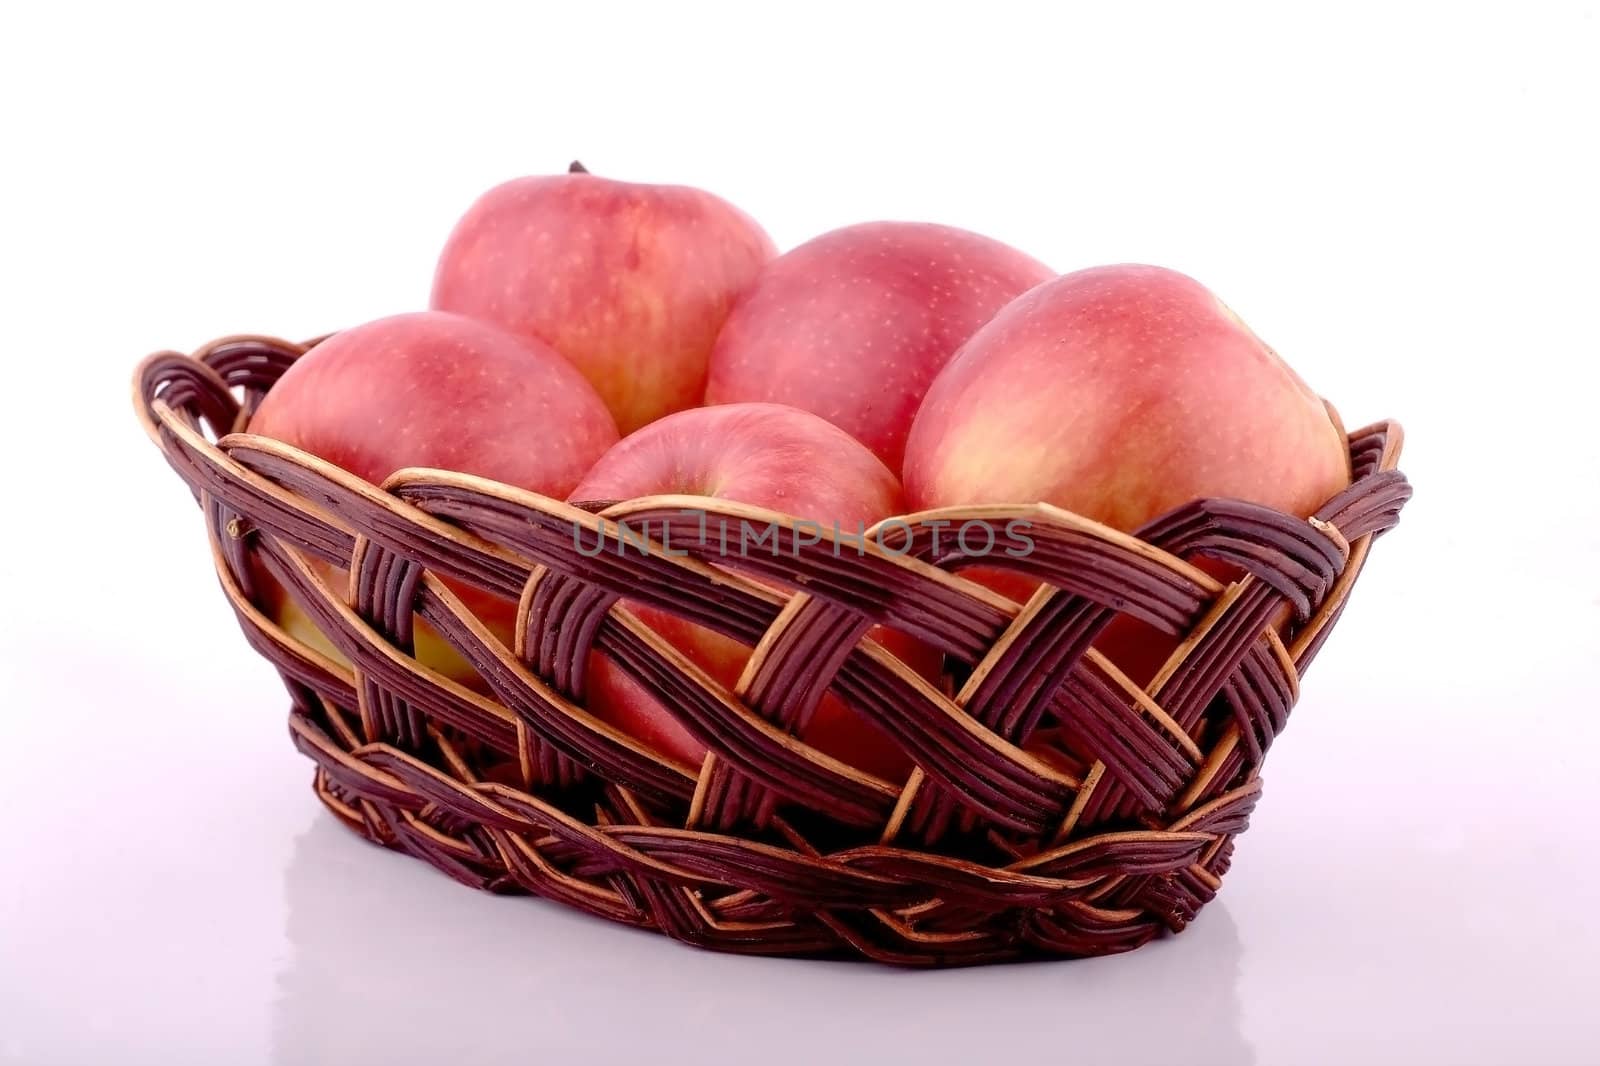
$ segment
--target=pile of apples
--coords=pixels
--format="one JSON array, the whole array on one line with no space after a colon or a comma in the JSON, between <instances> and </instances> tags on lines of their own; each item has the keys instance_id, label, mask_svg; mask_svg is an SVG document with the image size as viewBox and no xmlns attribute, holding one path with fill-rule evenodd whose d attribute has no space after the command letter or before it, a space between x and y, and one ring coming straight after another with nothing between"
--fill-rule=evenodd
<instances>
[{"instance_id":1,"label":"pile of apples","mask_svg":"<svg viewBox=\"0 0 1600 1066\"><path fill-rule=\"evenodd\" d=\"M781 255L757 222L724 200L695 188L610 181L574 165L571 173L516 179L486 192L457 224L438 261L430 310L389 317L339 332L307 352L266 395L248 429L301 448L378 485L401 467L447 468L571 501L621 500L662 493L713 496L853 530L890 516L952 505L1049 503L1126 532L1196 497L1233 496L1305 517L1350 481L1346 442L1332 410L1213 294L1189 277L1156 266L1108 265L1061 275L1012 247L964 230L924 223L874 222L833 230ZM582 701L590 714L693 772L708 747L620 669L593 655ZM812 746L878 777L899 781L910 767L899 746L830 695L797 731ZM751 652L744 645L644 605L623 606L730 690ZM415 651L421 663L465 686L481 684L448 644L419 624ZM289 632L336 659L339 654L281 590L269 590L269 608ZM939 676L939 655L905 635L879 627L871 636L931 679ZM517 606L464 587L466 605L509 644ZM1124 668L1149 672L1171 646L1151 630L1144 647L1120 648ZM979 569L976 578L1019 600L1032 590L1018 575Z\"/></svg>"}]
</instances>

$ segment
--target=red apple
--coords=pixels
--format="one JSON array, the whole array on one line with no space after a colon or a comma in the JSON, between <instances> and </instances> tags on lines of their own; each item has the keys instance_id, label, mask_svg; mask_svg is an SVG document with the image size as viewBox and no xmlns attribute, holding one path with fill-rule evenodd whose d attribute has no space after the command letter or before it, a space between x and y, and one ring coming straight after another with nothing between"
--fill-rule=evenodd
<instances>
[{"instance_id":1,"label":"red apple","mask_svg":"<svg viewBox=\"0 0 1600 1066\"><path fill-rule=\"evenodd\" d=\"M337 333L302 356L269 391L250 422L248 431L295 445L377 485L398 469L414 466L442 468L482 476L561 499L618 437L614 422L594 390L568 362L545 344L518 338L488 324L444 312L421 312L385 318ZM416 635L417 655L428 665L465 683L477 680L470 667L442 639L419 625ZM511 639L517 605L468 587L455 588L467 605L504 640ZM333 649L296 607L279 594L269 594L269 609L287 629L330 654ZM336 589L343 590L347 579L325 568Z\"/></svg>"},{"instance_id":2,"label":"red apple","mask_svg":"<svg viewBox=\"0 0 1600 1066\"><path fill-rule=\"evenodd\" d=\"M724 325L711 358L706 403L761 401L789 404L820 415L863 442L897 472L911 422L929 384L955 351L1002 307L1019 294L1054 275L1047 267L1002 243L964 230L931 224L876 221L835 230L793 249L770 264Z\"/></svg>"},{"instance_id":3,"label":"red apple","mask_svg":"<svg viewBox=\"0 0 1600 1066\"><path fill-rule=\"evenodd\" d=\"M575 501L626 499L657 494L689 494L763 507L856 533L901 510L901 488L894 474L863 446L836 427L805 411L773 404L746 403L696 409L672 415L630 435L606 453L570 496ZM644 689L597 653L588 664L586 705L600 717L675 759L698 766L707 749ZM799 729L800 737L827 754L888 780L901 780L911 765L897 743L830 694ZM737 683L751 652L745 645L643 604L627 603L628 609L729 690ZM932 649L900 633L876 627L871 636L926 676L937 674L938 656Z\"/></svg>"},{"instance_id":4,"label":"red apple","mask_svg":"<svg viewBox=\"0 0 1600 1066\"><path fill-rule=\"evenodd\" d=\"M1120 265L1081 270L1040 286L1014 301L978 332L935 380L909 434L904 473L908 504L916 510L959 504L1048 502L1126 532L1197 497L1233 497L1306 517L1350 481L1346 443L1320 398L1216 296L1187 276L1155 266ZM1137 642L1120 626L1108 634L1122 666L1142 682L1172 645L1147 633ZM1014 596L1027 592L1002 578L994 586Z\"/></svg>"},{"instance_id":5,"label":"red apple","mask_svg":"<svg viewBox=\"0 0 1600 1066\"><path fill-rule=\"evenodd\" d=\"M751 218L713 194L689 187L627 183L593 176L574 164L575 173L514 179L485 193L456 225L438 261L431 306L493 322L521 336L549 344L573 362L604 399L624 434L668 413L698 405L705 389L707 357L730 308L777 251L768 236Z\"/></svg>"}]
</instances>

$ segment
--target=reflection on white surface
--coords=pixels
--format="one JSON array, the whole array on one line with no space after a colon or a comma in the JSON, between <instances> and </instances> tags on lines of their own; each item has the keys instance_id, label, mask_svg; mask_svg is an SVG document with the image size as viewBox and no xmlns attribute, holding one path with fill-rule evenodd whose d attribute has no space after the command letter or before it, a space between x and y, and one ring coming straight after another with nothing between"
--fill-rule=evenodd
<instances>
[{"instance_id":1,"label":"reflection on white surface","mask_svg":"<svg viewBox=\"0 0 1600 1066\"><path fill-rule=\"evenodd\" d=\"M916 973L863 963L747 958L706 952L538 900L473 892L409 858L367 845L323 812L295 842L285 876L288 957L278 977L272 1024L273 1060L283 1066L357 1063L381 1046L391 1062L529 1063L550 1052L590 1056L572 1061L799 1063L834 1061L981 1063L1005 1047L1024 1048L1044 1062L1069 1057L1086 1062L1248 1064L1257 1060L1240 1031L1241 942L1224 900L1214 902L1184 934L1118 957Z\"/></svg>"}]
</instances>

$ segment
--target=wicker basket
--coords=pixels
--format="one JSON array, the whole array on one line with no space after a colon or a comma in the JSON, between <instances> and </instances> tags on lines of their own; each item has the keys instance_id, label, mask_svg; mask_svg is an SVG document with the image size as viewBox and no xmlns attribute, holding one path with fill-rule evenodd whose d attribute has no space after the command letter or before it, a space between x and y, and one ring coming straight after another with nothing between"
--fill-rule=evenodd
<instances>
[{"instance_id":1,"label":"wicker basket","mask_svg":"<svg viewBox=\"0 0 1600 1066\"><path fill-rule=\"evenodd\" d=\"M778 955L856 955L896 964L961 964L1040 955L1085 956L1122 951L1184 926L1215 893L1261 789L1259 765L1296 699L1301 677L1338 618L1375 536L1393 527L1411 489L1397 468L1401 429L1382 423L1349 436L1355 482L1306 520L1230 500L1197 501L1128 536L1046 506L940 512L941 517L1026 517L1037 547L1024 565L1047 585L1020 607L953 572L970 560L935 553L926 516L911 516L895 552L837 556L825 542L779 558L722 559L668 498L624 501L603 513L669 532L686 557L578 551L573 524L594 544L603 526L595 512L454 472L403 470L381 489L281 443L240 433L261 397L308 345L236 336L188 356L161 352L138 368L135 401L147 431L198 499L210 530L216 572L251 645L275 664L292 694L291 739L316 765L315 792L345 824L372 841L411 854L476 888L538 894L711 949ZM582 669L592 646L667 704L712 751L699 768L662 759L582 710ZM899 741L917 764L906 781L880 781L795 740L792 729L827 688ZM677 613L757 649L736 693L722 689L618 605L620 596ZM1176 651L1146 688L1132 683L1090 643L1119 612L1172 635ZM339 647L346 666L292 638L263 613L260 573L270 573ZM410 656L414 616L445 636L486 681L483 693L451 682ZM942 687L924 680L866 636L874 624L894 626L941 649L951 669ZM498 642L440 578L521 602L514 649ZM1022 750L1044 725L1060 738L1061 759ZM1212 559L1245 576L1224 585L1190 560ZM317 560L351 570L349 589L330 587Z\"/></svg>"}]
</instances>

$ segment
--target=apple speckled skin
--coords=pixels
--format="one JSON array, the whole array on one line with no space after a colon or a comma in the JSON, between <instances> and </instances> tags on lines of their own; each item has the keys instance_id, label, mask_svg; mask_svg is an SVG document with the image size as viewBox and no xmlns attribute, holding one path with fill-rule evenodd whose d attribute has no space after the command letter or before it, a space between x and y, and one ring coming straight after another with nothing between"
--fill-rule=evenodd
<instances>
[{"instance_id":1,"label":"apple speckled skin","mask_svg":"<svg viewBox=\"0 0 1600 1066\"><path fill-rule=\"evenodd\" d=\"M1014 301L978 332L935 380L911 430L904 469L907 503L914 509L981 503L1049 503L1126 532L1197 498L1230 496L1306 517L1351 480L1346 442L1321 399L1217 297L1196 281L1172 270L1144 265L1115 265L1077 271L1040 286ZM1094 645L1137 682L1148 682L1174 647L1173 640L1126 615L1115 619ZM1020 602L1031 594L1037 582L1017 573L979 565L967 575ZM1201 568L1224 580L1237 576L1221 564L1201 559Z\"/></svg>"},{"instance_id":2,"label":"apple speckled skin","mask_svg":"<svg viewBox=\"0 0 1600 1066\"><path fill-rule=\"evenodd\" d=\"M696 409L668 416L627 437L605 455L570 496L574 502L625 499L657 494L699 495L771 509L855 533L902 511L901 486L893 473L856 440L813 414L781 405L748 403ZM642 687L596 652L587 665L586 706L604 720L690 768L697 768L708 750ZM800 737L823 752L877 776L899 782L910 769L909 759L894 741L830 694L800 728ZM627 608L730 691L737 682L751 653L744 644L647 605L629 602ZM926 677L937 676L941 658L935 650L901 633L877 626L870 636Z\"/></svg>"},{"instance_id":3,"label":"apple speckled skin","mask_svg":"<svg viewBox=\"0 0 1600 1066\"><path fill-rule=\"evenodd\" d=\"M910 423L930 383L958 348L1012 298L1055 275L1049 268L1001 242L960 229L927 223L875 222L840 228L800 245L771 263L729 318L713 351L706 397L708 403L759 401L789 404L813 412L849 432L898 472Z\"/></svg>"},{"instance_id":4,"label":"apple speckled skin","mask_svg":"<svg viewBox=\"0 0 1600 1066\"><path fill-rule=\"evenodd\" d=\"M397 469L412 466L434 467L478 475L560 499L619 437L615 425L595 392L571 364L547 345L513 336L491 325L445 312L416 312L385 317L335 334L302 356L267 394L250 423L250 431L293 444L378 485Z\"/></svg>"},{"instance_id":5,"label":"apple speckled skin","mask_svg":"<svg viewBox=\"0 0 1600 1066\"><path fill-rule=\"evenodd\" d=\"M450 235L437 264L431 306L476 317L551 346L571 361L600 393L624 434L671 412L698 406L704 393L708 359L718 333L735 301L746 291L777 249L759 225L733 205L707 192L688 187L620 182L582 172L515 179L488 191L474 203Z\"/></svg>"},{"instance_id":6,"label":"apple speckled skin","mask_svg":"<svg viewBox=\"0 0 1600 1066\"><path fill-rule=\"evenodd\" d=\"M432 467L477 475L561 499L618 437L614 422L596 392L570 364L548 346L518 338L488 324L444 312L418 312L387 317L337 333L302 356L269 391L248 426L249 431L294 445L377 485L404 467ZM510 641L517 605L455 583L451 587L501 639ZM417 631L417 653L430 666L463 683L473 684L477 676L449 645L420 625ZM268 582L270 609L281 624L335 655L301 611ZM319 565L326 578L343 588L333 568Z\"/></svg>"},{"instance_id":7,"label":"apple speckled skin","mask_svg":"<svg viewBox=\"0 0 1600 1066\"><path fill-rule=\"evenodd\" d=\"M1012 302L975 335L932 384L910 432L903 474L908 502L915 510L955 504L1048 502L1125 531L1199 497L1234 497L1306 516L1349 482L1347 445L1321 400L1286 363L1206 288L1183 274L1154 266L1116 265L1077 271L1040 286Z\"/></svg>"}]
</instances>

